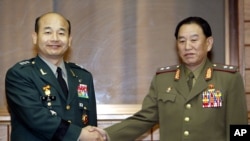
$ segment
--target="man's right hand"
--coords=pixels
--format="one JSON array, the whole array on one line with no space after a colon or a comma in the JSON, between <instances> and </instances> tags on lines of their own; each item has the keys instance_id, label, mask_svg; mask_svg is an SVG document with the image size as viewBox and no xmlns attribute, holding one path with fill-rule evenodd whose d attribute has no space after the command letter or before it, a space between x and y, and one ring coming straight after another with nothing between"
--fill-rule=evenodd
<instances>
[{"instance_id":1,"label":"man's right hand","mask_svg":"<svg viewBox=\"0 0 250 141\"><path fill-rule=\"evenodd\" d=\"M92 129L95 127L88 126L83 128L82 127L81 133L79 137L79 141L106 141L106 136L104 136L99 132L95 130Z\"/></svg>"}]
</instances>

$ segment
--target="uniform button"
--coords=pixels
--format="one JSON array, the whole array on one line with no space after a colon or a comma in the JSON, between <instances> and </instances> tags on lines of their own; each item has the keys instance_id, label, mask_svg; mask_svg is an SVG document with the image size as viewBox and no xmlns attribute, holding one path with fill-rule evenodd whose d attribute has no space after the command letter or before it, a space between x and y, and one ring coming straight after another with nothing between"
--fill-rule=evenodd
<instances>
[{"instance_id":1,"label":"uniform button","mask_svg":"<svg viewBox=\"0 0 250 141\"><path fill-rule=\"evenodd\" d=\"M184 121L189 122L190 120L190 118L189 117L186 117L185 116Z\"/></svg>"},{"instance_id":2,"label":"uniform button","mask_svg":"<svg viewBox=\"0 0 250 141\"><path fill-rule=\"evenodd\" d=\"M70 108L70 105L67 105L66 108L68 110L70 110L71 106Z\"/></svg>"},{"instance_id":3,"label":"uniform button","mask_svg":"<svg viewBox=\"0 0 250 141\"><path fill-rule=\"evenodd\" d=\"M189 135L189 131L184 131L184 136L188 136Z\"/></svg>"},{"instance_id":4,"label":"uniform button","mask_svg":"<svg viewBox=\"0 0 250 141\"><path fill-rule=\"evenodd\" d=\"M69 123L71 123L71 120L68 120Z\"/></svg>"},{"instance_id":5,"label":"uniform button","mask_svg":"<svg viewBox=\"0 0 250 141\"><path fill-rule=\"evenodd\" d=\"M192 108L191 107L191 104L187 104L186 107L188 109Z\"/></svg>"}]
</instances>

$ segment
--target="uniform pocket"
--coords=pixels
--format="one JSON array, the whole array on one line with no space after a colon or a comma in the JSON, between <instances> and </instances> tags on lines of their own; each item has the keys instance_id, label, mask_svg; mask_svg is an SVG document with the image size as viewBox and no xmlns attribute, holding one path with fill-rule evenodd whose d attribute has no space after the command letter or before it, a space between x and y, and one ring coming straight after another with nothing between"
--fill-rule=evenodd
<instances>
[{"instance_id":1,"label":"uniform pocket","mask_svg":"<svg viewBox=\"0 0 250 141\"><path fill-rule=\"evenodd\" d=\"M176 98L176 95L174 94L164 93L160 93L158 97L158 101L167 102L174 102Z\"/></svg>"}]
</instances>

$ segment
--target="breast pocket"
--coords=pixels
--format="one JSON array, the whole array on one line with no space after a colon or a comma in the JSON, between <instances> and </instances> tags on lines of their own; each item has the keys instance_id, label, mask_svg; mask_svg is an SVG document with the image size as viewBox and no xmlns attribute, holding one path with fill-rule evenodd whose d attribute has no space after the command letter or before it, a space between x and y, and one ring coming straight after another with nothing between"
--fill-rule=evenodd
<instances>
[{"instance_id":1,"label":"breast pocket","mask_svg":"<svg viewBox=\"0 0 250 141\"><path fill-rule=\"evenodd\" d=\"M164 103L169 102L173 102L171 103L175 102L176 98L176 94L168 93L159 93L158 100L159 101L163 102Z\"/></svg>"}]
</instances>

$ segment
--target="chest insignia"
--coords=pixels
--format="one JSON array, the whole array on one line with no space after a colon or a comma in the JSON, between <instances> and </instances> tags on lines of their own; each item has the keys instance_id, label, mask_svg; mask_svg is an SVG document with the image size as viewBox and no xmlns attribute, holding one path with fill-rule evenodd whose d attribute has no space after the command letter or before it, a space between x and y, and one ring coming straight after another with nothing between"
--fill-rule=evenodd
<instances>
[{"instance_id":1,"label":"chest insignia","mask_svg":"<svg viewBox=\"0 0 250 141\"><path fill-rule=\"evenodd\" d=\"M43 88L45 95L49 96L51 93L50 89L50 85L47 85L43 87Z\"/></svg>"},{"instance_id":2,"label":"chest insignia","mask_svg":"<svg viewBox=\"0 0 250 141\"><path fill-rule=\"evenodd\" d=\"M45 94L45 96L41 96L40 98L42 101L46 101L47 102L47 106L50 107L52 106L52 103L51 102L56 100L56 97L55 96L51 96L51 91L50 90L51 86L49 85L47 85L43 87L43 90Z\"/></svg>"},{"instance_id":3,"label":"chest insignia","mask_svg":"<svg viewBox=\"0 0 250 141\"><path fill-rule=\"evenodd\" d=\"M203 91L202 96L202 104L203 108L215 108L222 107L222 94L220 90L217 90L215 89L213 84L211 84L207 87L209 88L205 91Z\"/></svg>"}]
</instances>

